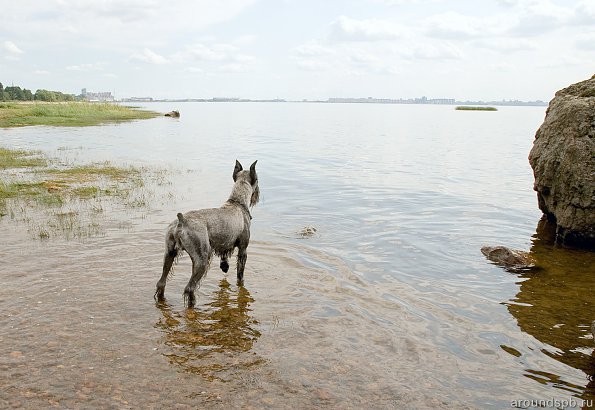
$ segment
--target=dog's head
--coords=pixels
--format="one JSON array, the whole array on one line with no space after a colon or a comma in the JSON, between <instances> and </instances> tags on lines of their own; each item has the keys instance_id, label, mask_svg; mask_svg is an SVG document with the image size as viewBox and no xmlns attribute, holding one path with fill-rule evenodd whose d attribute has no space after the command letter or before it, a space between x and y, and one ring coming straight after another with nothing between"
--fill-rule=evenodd
<instances>
[{"instance_id":1,"label":"dog's head","mask_svg":"<svg viewBox=\"0 0 595 410\"><path fill-rule=\"evenodd\" d=\"M250 206L254 206L259 200L259 194L258 177L255 168L257 161L252 164L249 171L245 171L240 163L236 160L235 166L233 174L233 178L234 182L243 181L247 182L252 188L252 193L250 199Z\"/></svg>"}]
</instances>

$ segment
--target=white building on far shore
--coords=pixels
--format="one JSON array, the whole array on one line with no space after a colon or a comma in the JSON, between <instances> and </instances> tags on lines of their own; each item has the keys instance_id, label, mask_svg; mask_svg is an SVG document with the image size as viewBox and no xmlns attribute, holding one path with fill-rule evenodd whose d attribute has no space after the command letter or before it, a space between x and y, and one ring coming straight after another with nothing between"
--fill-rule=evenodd
<instances>
[{"instance_id":1,"label":"white building on far shore","mask_svg":"<svg viewBox=\"0 0 595 410\"><path fill-rule=\"evenodd\" d=\"M114 101L114 97L111 92L88 92L86 88L81 89L81 96L84 100L94 102L112 102Z\"/></svg>"}]
</instances>

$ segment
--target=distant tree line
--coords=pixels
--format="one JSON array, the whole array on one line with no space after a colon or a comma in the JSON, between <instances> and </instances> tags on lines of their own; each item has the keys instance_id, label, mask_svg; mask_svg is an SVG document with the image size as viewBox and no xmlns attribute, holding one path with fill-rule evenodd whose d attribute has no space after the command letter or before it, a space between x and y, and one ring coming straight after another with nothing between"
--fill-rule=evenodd
<instances>
[{"instance_id":1,"label":"distant tree line","mask_svg":"<svg viewBox=\"0 0 595 410\"><path fill-rule=\"evenodd\" d=\"M0 101L49 101L53 102L58 101L73 101L77 98L71 94L67 94L57 91L50 91L42 89L38 89L34 94L30 90L16 86L4 87L0 82Z\"/></svg>"}]
</instances>

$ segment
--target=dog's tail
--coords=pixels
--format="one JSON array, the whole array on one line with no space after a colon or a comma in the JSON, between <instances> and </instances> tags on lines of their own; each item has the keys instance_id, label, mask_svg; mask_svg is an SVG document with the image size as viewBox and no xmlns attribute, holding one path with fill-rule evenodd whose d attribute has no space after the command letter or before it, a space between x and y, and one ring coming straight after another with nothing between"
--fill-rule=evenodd
<instances>
[{"instance_id":1,"label":"dog's tail","mask_svg":"<svg viewBox=\"0 0 595 410\"><path fill-rule=\"evenodd\" d=\"M184 226L183 225L187 222L186 221L182 213L177 213L178 223L178 227Z\"/></svg>"}]
</instances>

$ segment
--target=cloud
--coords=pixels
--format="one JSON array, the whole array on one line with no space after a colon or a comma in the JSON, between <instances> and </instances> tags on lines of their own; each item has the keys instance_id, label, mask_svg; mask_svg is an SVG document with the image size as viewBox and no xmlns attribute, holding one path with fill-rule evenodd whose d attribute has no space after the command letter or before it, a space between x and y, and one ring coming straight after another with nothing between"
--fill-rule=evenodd
<instances>
[{"instance_id":1,"label":"cloud","mask_svg":"<svg viewBox=\"0 0 595 410\"><path fill-rule=\"evenodd\" d=\"M445 13L434 15L426 19L425 24L426 32L429 36L447 39L460 39L471 38L479 36L485 28L480 19L475 17L466 16L455 12L450 11Z\"/></svg>"},{"instance_id":2,"label":"cloud","mask_svg":"<svg viewBox=\"0 0 595 410\"><path fill-rule=\"evenodd\" d=\"M549 61L543 62L537 65L536 67L549 69L566 68L570 66L579 66L585 64L585 60L572 56L559 56L554 59L550 59Z\"/></svg>"},{"instance_id":3,"label":"cloud","mask_svg":"<svg viewBox=\"0 0 595 410\"><path fill-rule=\"evenodd\" d=\"M72 65L66 67L65 69L69 71L83 71L81 72L98 71L103 70L106 64L104 63L94 63L90 64L86 64Z\"/></svg>"},{"instance_id":4,"label":"cloud","mask_svg":"<svg viewBox=\"0 0 595 410\"><path fill-rule=\"evenodd\" d=\"M24 53L16 44L11 41L4 41L2 45L2 49L6 52L5 58L12 60L16 60Z\"/></svg>"},{"instance_id":5,"label":"cloud","mask_svg":"<svg viewBox=\"0 0 595 410\"><path fill-rule=\"evenodd\" d=\"M254 44L257 39L257 35L253 35L247 34L248 35L243 35L238 37L234 39L232 43L235 45L240 46L250 45Z\"/></svg>"},{"instance_id":6,"label":"cloud","mask_svg":"<svg viewBox=\"0 0 595 410\"><path fill-rule=\"evenodd\" d=\"M294 51L297 55L308 57L325 56L333 53L333 50L327 47L322 46L314 41L309 43L303 44L295 48Z\"/></svg>"},{"instance_id":7,"label":"cloud","mask_svg":"<svg viewBox=\"0 0 595 410\"><path fill-rule=\"evenodd\" d=\"M510 7L516 6L519 2L519 0L497 0L497 4L498 3L503 6Z\"/></svg>"},{"instance_id":8,"label":"cloud","mask_svg":"<svg viewBox=\"0 0 595 410\"><path fill-rule=\"evenodd\" d=\"M575 43L577 47L577 48L588 51L595 51L595 32L591 32L582 35L578 37Z\"/></svg>"},{"instance_id":9,"label":"cloud","mask_svg":"<svg viewBox=\"0 0 595 410\"><path fill-rule=\"evenodd\" d=\"M297 65L300 70L316 72L325 71L329 70L332 65L327 62L318 60L307 59L303 60L298 60Z\"/></svg>"},{"instance_id":10,"label":"cloud","mask_svg":"<svg viewBox=\"0 0 595 410\"><path fill-rule=\"evenodd\" d=\"M382 43L375 43L371 44L355 42L336 43L334 48L322 47L315 43L309 43L295 48L293 57L299 70L311 72L324 72L331 71L336 74L361 76L368 75L394 75L400 72L397 61L401 57L392 50L390 44Z\"/></svg>"},{"instance_id":11,"label":"cloud","mask_svg":"<svg viewBox=\"0 0 595 410\"><path fill-rule=\"evenodd\" d=\"M339 16L330 26L329 40L338 42L349 41L380 41L393 40L404 36L404 29L400 26L383 20L373 19L356 20L345 16Z\"/></svg>"},{"instance_id":12,"label":"cloud","mask_svg":"<svg viewBox=\"0 0 595 410\"><path fill-rule=\"evenodd\" d=\"M385 58L381 58L377 55L358 50L349 56L348 62L352 67L356 68L356 72L361 72L362 68L365 72L386 75L391 75L398 74L400 71L391 63L391 59L384 55Z\"/></svg>"},{"instance_id":13,"label":"cloud","mask_svg":"<svg viewBox=\"0 0 595 410\"><path fill-rule=\"evenodd\" d=\"M230 54L236 49L232 46L226 45L215 45L214 47L210 47L203 44L198 44L188 47L186 51L177 55L183 57L189 58L200 61L222 61L230 59Z\"/></svg>"},{"instance_id":14,"label":"cloud","mask_svg":"<svg viewBox=\"0 0 595 410\"><path fill-rule=\"evenodd\" d=\"M185 67L184 70L191 73L203 73L204 71L204 70L198 67Z\"/></svg>"},{"instance_id":15,"label":"cloud","mask_svg":"<svg viewBox=\"0 0 595 410\"><path fill-rule=\"evenodd\" d=\"M444 13L432 15L427 18L422 22L422 26L426 35L436 38L452 40L465 40L483 38L490 38L509 35L514 25L518 23L518 18L515 13L506 13L494 14L487 17L467 15L452 11L449 11Z\"/></svg>"},{"instance_id":16,"label":"cloud","mask_svg":"<svg viewBox=\"0 0 595 410\"><path fill-rule=\"evenodd\" d=\"M174 60L180 62L196 61L211 62L246 63L254 62L257 59L253 56L241 53L237 47L229 44L216 44L212 45L198 44L194 44L177 53L173 57Z\"/></svg>"},{"instance_id":17,"label":"cloud","mask_svg":"<svg viewBox=\"0 0 595 410\"><path fill-rule=\"evenodd\" d=\"M145 48L142 53L136 53L131 55L130 58L131 60L138 61L150 64L159 65L168 64L170 60L154 52L148 48Z\"/></svg>"},{"instance_id":18,"label":"cloud","mask_svg":"<svg viewBox=\"0 0 595 410\"><path fill-rule=\"evenodd\" d=\"M158 41L166 42L176 40L180 33L193 35L206 28L234 19L259 0L218 0L215 8L211 0L177 0L173 2L167 2L156 0L49 0L41 2L34 0L20 0L16 2L8 2L2 5L2 30L11 33L19 33L20 37L38 41L41 35L48 36L51 32L51 37L54 41L61 40L68 41L70 45L81 43L88 47L95 44L135 47L138 43L154 44ZM22 23L26 21L31 22L24 31ZM79 34L76 38L73 33Z\"/></svg>"},{"instance_id":19,"label":"cloud","mask_svg":"<svg viewBox=\"0 0 595 410\"><path fill-rule=\"evenodd\" d=\"M45 70L36 70L35 69L34 74L41 75L49 75L50 73L49 71Z\"/></svg>"},{"instance_id":20,"label":"cloud","mask_svg":"<svg viewBox=\"0 0 595 410\"><path fill-rule=\"evenodd\" d=\"M369 65L379 64L381 60L377 57L371 54L362 52L358 52L350 56L350 60L354 63L356 64Z\"/></svg>"},{"instance_id":21,"label":"cloud","mask_svg":"<svg viewBox=\"0 0 595 410\"><path fill-rule=\"evenodd\" d=\"M549 0L518 0L512 5L515 11L514 15L510 18L509 26L507 30L507 34L515 36L535 36L553 31L569 23L574 13L572 9L554 4Z\"/></svg>"},{"instance_id":22,"label":"cloud","mask_svg":"<svg viewBox=\"0 0 595 410\"><path fill-rule=\"evenodd\" d=\"M572 18L572 23L582 25L595 25L595 2L591 1L583 1L578 3L574 10L574 14Z\"/></svg>"},{"instance_id":23,"label":"cloud","mask_svg":"<svg viewBox=\"0 0 595 410\"><path fill-rule=\"evenodd\" d=\"M399 6L413 4L424 2L426 3L433 2L439 2L442 0L369 0L374 3L381 4L389 6Z\"/></svg>"},{"instance_id":24,"label":"cloud","mask_svg":"<svg viewBox=\"0 0 595 410\"><path fill-rule=\"evenodd\" d=\"M225 64L219 67L219 71L221 72L228 73L244 73L248 72L252 70L252 67L247 64L231 63L229 64Z\"/></svg>"},{"instance_id":25,"label":"cloud","mask_svg":"<svg viewBox=\"0 0 595 410\"><path fill-rule=\"evenodd\" d=\"M491 64L489 65L489 69L493 71L500 72L512 72L516 70L516 67L512 64L504 62L498 62L500 63Z\"/></svg>"},{"instance_id":26,"label":"cloud","mask_svg":"<svg viewBox=\"0 0 595 410\"><path fill-rule=\"evenodd\" d=\"M526 39L511 38L505 37L507 38L496 38L482 39L472 43L478 47L495 51L506 53L510 53L520 51L526 51L533 50L537 49L537 43L534 41Z\"/></svg>"},{"instance_id":27,"label":"cloud","mask_svg":"<svg viewBox=\"0 0 595 410\"><path fill-rule=\"evenodd\" d=\"M444 43L420 43L416 45L411 49L403 51L402 54L405 58L412 60L459 60L464 58L464 54L460 49L450 42Z\"/></svg>"},{"instance_id":28,"label":"cloud","mask_svg":"<svg viewBox=\"0 0 595 410\"><path fill-rule=\"evenodd\" d=\"M157 0L100 0L90 2L86 0L63 0L49 1L46 9L39 7L35 8L38 2L24 0L25 3L31 3L29 12L40 16L47 15L46 20L59 20L63 18L76 22L103 21L110 21L114 24L131 25L153 23L153 28L168 25L175 29L192 24L202 27L231 19L246 8L255 3L255 0L219 0L214 8L209 0L178 0L174 2L165 2ZM176 21L175 25L171 25L171 21ZM44 19L39 17L38 21Z\"/></svg>"},{"instance_id":29,"label":"cloud","mask_svg":"<svg viewBox=\"0 0 595 410\"><path fill-rule=\"evenodd\" d=\"M505 7L507 11L503 13L494 14L488 17L462 14L454 11L449 11L428 17L424 22L425 31L427 35L436 38L458 40L498 37L532 37L551 32L563 27L578 24L588 24L595 23L595 7L590 3L582 2L574 9L557 5L548 0L499 0L498 3ZM507 47L511 49L515 47Z\"/></svg>"}]
</instances>

